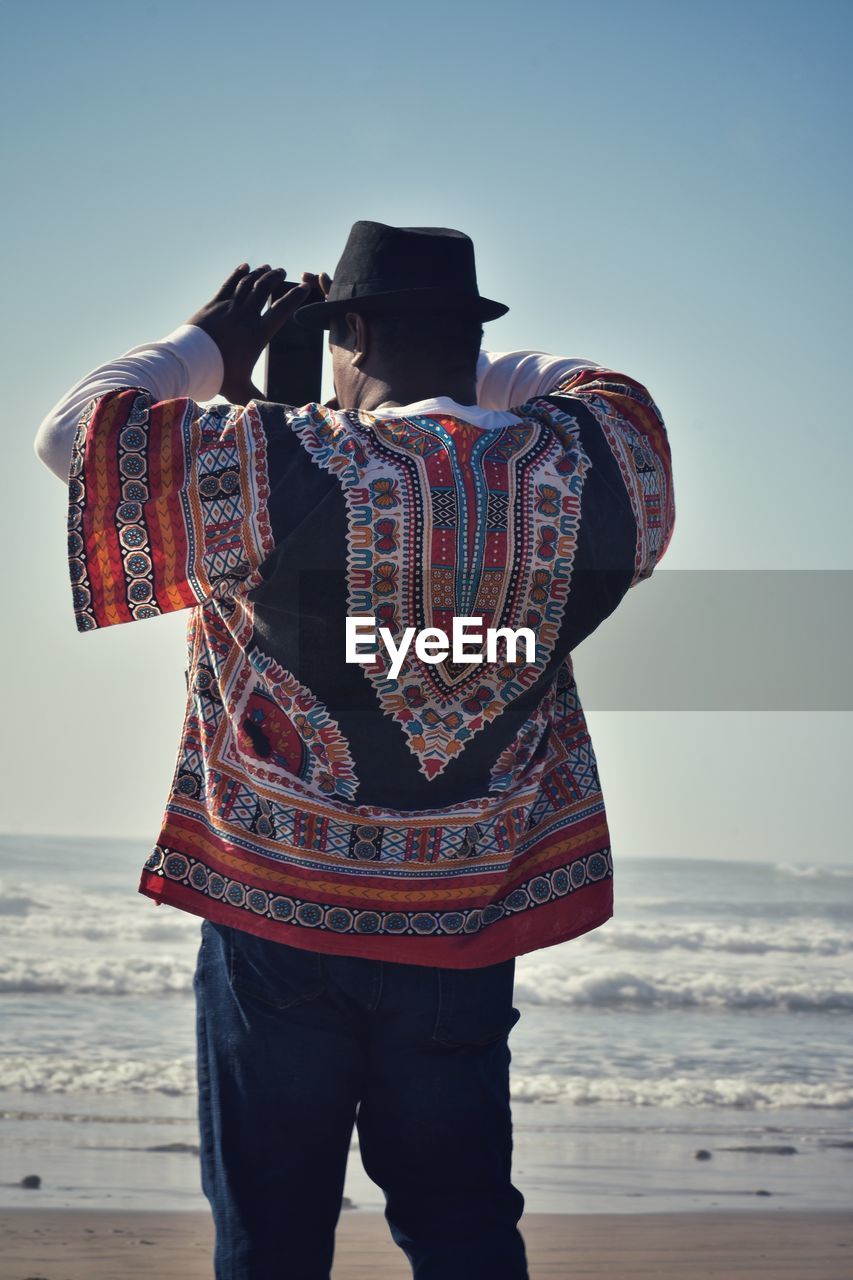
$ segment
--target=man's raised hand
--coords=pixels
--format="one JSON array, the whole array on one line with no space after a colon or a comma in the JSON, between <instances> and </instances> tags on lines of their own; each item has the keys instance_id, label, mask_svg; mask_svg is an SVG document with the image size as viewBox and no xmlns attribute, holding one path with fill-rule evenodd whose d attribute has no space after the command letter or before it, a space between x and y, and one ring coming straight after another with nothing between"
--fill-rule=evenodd
<instances>
[{"instance_id":1,"label":"man's raised hand","mask_svg":"<svg viewBox=\"0 0 853 1280\"><path fill-rule=\"evenodd\" d=\"M306 300L311 292L311 285L307 283L296 285L287 281L285 268L271 268L269 264L250 270L248 263L241 263L225 280L216 294L186 322L204 329L219 347L223 359L224 375L220 393L233 403L244 403L263 396L251 382L252 370L274 335ZM269 301L269 310L263 311Z\"/></svg>"}]
</instances>

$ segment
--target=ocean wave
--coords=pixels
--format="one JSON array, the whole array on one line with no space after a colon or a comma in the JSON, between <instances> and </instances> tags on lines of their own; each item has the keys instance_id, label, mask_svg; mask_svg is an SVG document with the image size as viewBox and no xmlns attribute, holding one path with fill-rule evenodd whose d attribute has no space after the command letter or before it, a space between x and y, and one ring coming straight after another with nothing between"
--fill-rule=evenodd
<instances>
[{"instance_id":1,"label":"ocean wave","mask_svg":"<svg viewBox=\"0 0 853 1280\"><path fill-rule=\"evenodd\" d=\"M719 969L659 961L642 971L635 965L590 963L588 952L583 963L524 956L516 968L515 999L532 1005L593 1006L597 1008L767 1010L820 1013L853 1010L853 975L814 966L767 973L763 967ZM195 957L167 954L152 958L133 955L82 957L11 957L0 960L0 994L125 997L191 996Z\"/></svg>"},{"instance_id":2,"label":"ocean wave","mask_svg":"<svg viewBox=\"0 0 853 1280\"><path fill-rule=\"evenodd\" d=\"M715 1108L745 1110L763 1110L793 1108L844 1110L853 1108L853 1085L847 1084L754 1081L743 1077L712 1077L686 1076L636 1079L622 1076L605 1076L580 1079L577 1075L563 1078L545 1074L525 1074L518 1072L511 1077L511 1094L513 1102L578 1106L598 1105L665 1108Z\"/></svg>"},{"instance_id":3,"label":"ocean wave","mask_svg":"<svg viewBox=\"0 0 853 1280\"><path fill-rule=\"evenodd\" d=\"M170 994L186 994L191 992L194 965L185 958L167 955L156 958L121 957L99 958L74 957L73 961L61 958L11 958L0 960L0 994L17 994L143 996Z\"/></svg>"},{"instance_id":4,"label":"ocean wave","mask_svg":"<svg viewBox=\"0 0 853 1280\"><path fill-rule=\"evenodd\" d=\"M159 1115L148 1110L140 1115L139 1110L106 1114L96 1111L75 1110L71 1111L22 1109L18 1108L2 1108L0 1112L0 1121L47 1122L51 1123L108 1125L181 1126L187 1124L187 1117L178 1115ZM47 1093L45 1089L30 1089L29 1093ZM85 1105L85 1099L80 1099L80 1105ZM185 1095L192 1096L192 1089Z\"/></svg>"},{"instance_id":5,"label":"ocean wave","mask_svg":"<svg viewBox=\"0 0 853 1280\"><path fill-rule=\"evenodd\" d=\"M823 880L831 881L840 879L845 880L853 878L853 866L838 865L802 864L778 863L772 865L775 872L780 875L800 879Z\"/></svg>"},{"instance_id":6,"label":"ocean wave","mask_svg":"<svg viewBox=\"0 0 853 1280\"><path fill-rule=\"evenodd\" d=\"M777 975L710 972L680 968L642 975L631 969L602 967L571 969L551 963L538 963L516 971L514 999L540 1004L605 1008L765 1010L823 1012L853 1009L853 978L840 975L819 976L806 972L795 975Z\"/></svg>"},{"instance_id":7,"label":"ocean wave","mask_svg":"<svg viewBox=\"0 0 853 1280\"><path fill-rule=\"evenodd\" d=\"M29 894L11 891L0 888L0 917L26 917L32 911L36 909L41 910L46 908L48 904L33 898Z\"/></svg>"},{"instance_id":8,"label":"ocean wave","mask_svg":"<svg viewBox=\"0 0 853 1280\"><path fill-rule=\"evenodd\" d=\"M853 953L853 931L836 927L820 919L802 918L791 924L780 925L776 922L718 924L714 922L624 923L612 920L589 937L609 949L655 952L677 949L695 952L727 952L732 954L761 955L776 953L823 956L839 956Z\"/></svg>"},{"instance_id":9,"label":"ocean wave","mask_svg":"<svg viewBox=\"0 0 853 1280\"><path fill-rule=\"evenodd\" d=\"M90 1093L101 1095L133 1093L187 1096L196 1091L195 1063L191 1060L181 1059L155 1060L133 1060L117 1058L77 1058L33 1054L27 1057L20 1056L0 1058L0 1089L15 1093L75 1094Z\"/></svg>"},{"instance_id":10,"label":"ocean wave","mask_svg":"<svg viewBox=\"0 0 853 1280\"><path fill-rule=\"evenodd\" d=\"M843 1110L853 1109L853 1085L846 1083L767 1082L738 1076L664 1075L639 1078L621 1075L560 1075L512 1070L511 1079L512 1102L586 1107L595 1106L769 1110L792 1108ZM38 1056L0 1059L0 1089L21 1094L93 1094L101 1097L140 1094L191 1097L196 1093L195 1066L193 1060L142 1060L74 1058ZM75 1122L140 1121L140 1116L88 1117L78 1111L66 1113L31 1113L51 1122ZM13 1118L30 1113L10 1112Z\"/></svg>"},{"instance_id":11,"label":"ocean wave","mask_svg":"<svg viewBox=\"0 0 853 1280\"><path fill-rule=\"evenodd\" d=\"M14 887L0 882L0 916L4 935L9 938L41 941L48 931L51 937L96 942L184 943L191 945L199 941L200 920L179 910L165 913L152 911L153 903L131 893L105 896L93 901L92 897L60 883L50 883L36 887L25 883Z\"/></svg>"}]
</instances>

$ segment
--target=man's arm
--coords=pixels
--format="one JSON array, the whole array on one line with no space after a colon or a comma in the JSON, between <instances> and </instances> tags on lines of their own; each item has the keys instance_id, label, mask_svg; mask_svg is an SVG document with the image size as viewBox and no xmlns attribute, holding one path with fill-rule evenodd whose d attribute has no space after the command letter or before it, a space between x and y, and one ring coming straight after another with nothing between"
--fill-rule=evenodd
<instances>
[{"instance_id":1,"label":"man's arm","mask_svg":"<svg viewBox=\"0 0 853 1280\"><path fill-rule=\"evenodd\" d=\"M185 398L202 403L221 393L233 404L245 404L260 395L250 380L252 371L266 345L310 294L310 284L291 285L283 268L270 268L268 264L252 270L243 262L226 279L212 299L159 342L133 348L117 359L93 370L72 387L40 423L33 446L39 459L67 484L74 434L86 404L115 389L134 387L150 392L155 402Z\"/></svg>"},{"instance_id":2,"label":"man's arm","mask_svg":"<svg viewBox=\"0 0 853 1280\"><path fill-rule=\"evenodd\" d=\"M594 368L577 368L552 386L547 394L560 399L570 414L589 413L596 423L609 453L618 466L618 472L630 502L636 527L636 553L632 585L649 577L669 546L674 529L675 515L671 452L664 420L647 387L636 379L615 370L598 366Z\"/></svg>"},{"instance_id":3,"label":"man's arm","mask_svg":"<svg viewBox=\"0 0 853 1280\"><path fill-rule=\"evenodd\" d=\"M477 381L478 403L481 408L493 410L508 410L538 396L544 395L579 369L597 369L603 367L585 358L564 358L537 351L492 352L481 350L477 367Z\"/></svg>"},{"instance_id":4,"label":"man's arm","mask_svg":"<svg viewBox=\"0 0 853 1280\"><path fill-rule=\"evenodd\" d=\"M675 518L670 447L663 419L647 388L635 379L584 358L563 358L536 351L490 352L482 350L477 365L478 405L486 409L503 410L517 407L535 398L557 396L564 400L567 411L591 414L602 434L607 449L618 465L618 473L631 504L636 530L636 555L632 585L650 576L671 541Z\"/></svg>"},{"instance_id":5,"label":"man's arm","mask_svg":"<svg viewBox=\"0 0 853 1280\"><path fill-rule=\"evenodd\" d=\"M116 388L136 387L149 391L156 401L187 397L200 402L211 400L218 394L222 385L224 370L222 355L215 341L200 327L187 323L179 326L157 342L135 346L117 358L93 369L66 392L42 420L35 437L34 448L39 459L64 482L68 482L73 441L81 415L89 402Z\"/></svg>"},{"instance_id":6,"label":"man's arm","mask_svg":"<svg viewBox=\"0 0 853 1280\"><path fill-rule=\"evenodd\" d=\"M298 306L309 289L284 288L283 273L262 268L250 273L246 265L235 270L212 300L163 341L133 351L86 376L68 392L39 427L35 453L67 483L67 552L77 628L86 631L218 601L234 601L260 581L260 566L276 545L268 500L294 445L285 418L269 421L253 402L251 380L252 367L272 334ZM203 408L196 398L215 395L219 387L230 403ZM265 314L261 313L268 298L284 295Z\"/></svg>"}]
</instances>

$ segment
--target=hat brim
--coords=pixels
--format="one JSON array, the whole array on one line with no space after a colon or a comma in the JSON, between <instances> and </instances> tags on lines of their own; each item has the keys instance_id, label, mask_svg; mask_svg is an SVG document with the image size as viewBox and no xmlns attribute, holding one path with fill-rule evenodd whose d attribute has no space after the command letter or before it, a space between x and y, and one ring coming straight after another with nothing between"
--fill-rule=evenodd
<instances>
[{"instance_id":1,"label":"hat brim","mask_svg":"<svg viewBox=\"0 0 853 1280\"><path fill-rule=\"evenodd\" d=\"M293 316L303 327L314 330L328 329L336 318L350 312L358 312L365 315L386 314L402 314L444 309L470 313L485 322L502 316L509 311L508 305L480 296L471 297L454 290L436 288L432 289L414 289L372 294L308 304L297 309Z\"/></svg>"}]
</instances>

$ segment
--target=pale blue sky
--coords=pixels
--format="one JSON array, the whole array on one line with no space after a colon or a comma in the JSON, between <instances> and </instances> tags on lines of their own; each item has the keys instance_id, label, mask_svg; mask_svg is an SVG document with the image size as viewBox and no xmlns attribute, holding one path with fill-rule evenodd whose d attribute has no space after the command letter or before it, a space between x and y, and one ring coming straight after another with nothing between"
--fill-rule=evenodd
<instances>
[{"instance_id":1,"label":"pale blue sky","mask_svg":"<svg viewBox=\"0 0 853 1280\"><path fill-rule=\"evenodd\" d=\"M851 5L769 3L351 4L93 3L35 3L3 17L3 348L7 455L3 581L6 595L4 829L157 837L183 711L183 616L79 636L74 627L64 555L63 485L37 462L31 445L38 422L65 389L94 366L187 320L240 260L331 272L353 220L460 227L476 241L480 290L511 305L508 316L485 327L490 349L536 348L611 364L647 384L671 430L678 522L666 569L851 569L851 155ZM589 712L618 855L637 853L840 860L846 856L849 714ZM641 679L644 658L633 631L631 598L608 624ZM578 684L596 665L595 637L577 655Z\"/></svg>"}]
</instances>

